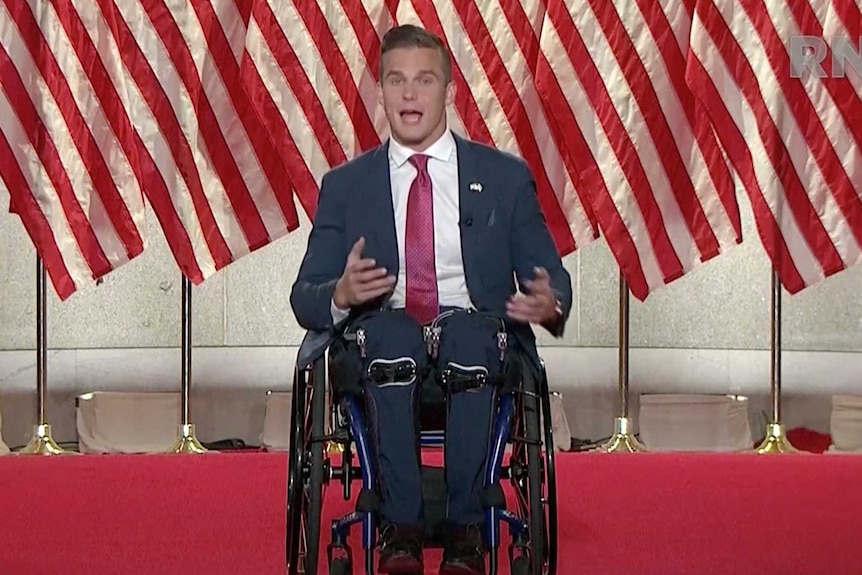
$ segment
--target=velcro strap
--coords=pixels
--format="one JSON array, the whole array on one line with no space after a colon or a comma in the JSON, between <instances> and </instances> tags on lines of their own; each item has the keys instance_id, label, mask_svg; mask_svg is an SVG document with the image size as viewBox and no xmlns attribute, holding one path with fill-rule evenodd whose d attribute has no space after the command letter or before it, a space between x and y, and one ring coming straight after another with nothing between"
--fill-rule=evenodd
<instances>
[{"instance_id":1,"label":"velcro strap","mask_svg":"<svg viewBox=\"0 0 862 575\"><path fill-rule=\"evenodd\" d=\"M416 363L411 357L404 357L395 359L375 359L370 362L367 372L367 378L369 382L378 385L384 385L396 383L405 384L409 384L416 380L417 374L417 368Z\"/></svg>"},{"instance_id":2,"label":"velcro strap","mask_svg":"<svg viewBox=\"0 0 862 575\"><path fill-rule=\"evenodd\" d=\"M483 366L464 366L453 362L449 362L446 368L442 371L441 376L442 383L445 389L450 393L456 393L485 386L488 382L489 377L487 368Z\"/></svg>"}]
</instances>

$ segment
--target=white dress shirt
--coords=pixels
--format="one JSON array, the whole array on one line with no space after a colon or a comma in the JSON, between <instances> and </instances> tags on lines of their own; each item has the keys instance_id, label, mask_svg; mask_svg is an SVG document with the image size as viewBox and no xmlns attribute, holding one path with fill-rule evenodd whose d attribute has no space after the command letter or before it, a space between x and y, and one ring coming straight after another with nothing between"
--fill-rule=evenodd
<instances>
[{"instance_id":1,"label":"white dress shirt","mask_svg":"<svg viewBox=\"0 0 862 575\"><path fill-rule=\"evenodd\" d=\"M451 131L447 129L439 139L422 153L428 156L427 168L432 181L435 258L439 305L466 308L472 307L466 283L461 248L457 147ZM417 175L417 170L408 160L416 153L390 137L388 154L391 186L398 250L399 272L395 288L387 304L394 309L404 308L406 296L405 237L408 199L411 185ZM336 324L348 315L348 311L339 309L332 303L333 320Z\"/></svg>"}]
</instances>

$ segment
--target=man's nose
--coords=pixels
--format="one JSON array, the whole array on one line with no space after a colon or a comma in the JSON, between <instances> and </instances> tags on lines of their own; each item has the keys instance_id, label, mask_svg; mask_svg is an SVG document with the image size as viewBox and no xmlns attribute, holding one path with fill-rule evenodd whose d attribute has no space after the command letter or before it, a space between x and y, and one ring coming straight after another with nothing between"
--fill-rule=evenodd
<instances>
[{"instance_id":1,"label":"man's nose","mask_svg":"<svg viewBox=\"0 0 862 575\"><path fill-rule=\"evenodd\" d=\"M415 99L417 95L417 91L415 85L411 82L406 82L403 94L404 99L411 100Z\"/></svg>"}]
</instances>

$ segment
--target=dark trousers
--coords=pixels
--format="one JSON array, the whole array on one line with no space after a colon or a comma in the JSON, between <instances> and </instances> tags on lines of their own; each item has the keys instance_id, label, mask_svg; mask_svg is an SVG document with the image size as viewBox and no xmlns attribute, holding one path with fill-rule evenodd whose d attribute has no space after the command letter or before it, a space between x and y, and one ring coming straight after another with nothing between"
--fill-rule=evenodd
<instances>
[{"instance_id":1,"label":"dark trousers","mask_svg":"<svg viewBox=\"0 0 862 575\"><path fill-rule=\"evenodd\" d=\"M415 524L423 521L421 465L419 442L419 410L422 381L416 378L388 383L367 382L364 387L370 440L375 451L382 505L381 514L384 521ZM445 471L447 494L447 521L457 524L481 523L484 519L481 495L497 397L496 386L486 385L446 394ZM458 312L441 322L439 353L432 375L451 365L458 366L462 373L479 373L483 368L493 375L499 371L499 351L494 323L481 315ZM363 367L403 362L408 358L414 360L420 372L430 366L420 326L401 311L382 311L365 323L365 357ZM425 385L440 385L438 377L424 381Z\"/></svg>"}]
</instances>

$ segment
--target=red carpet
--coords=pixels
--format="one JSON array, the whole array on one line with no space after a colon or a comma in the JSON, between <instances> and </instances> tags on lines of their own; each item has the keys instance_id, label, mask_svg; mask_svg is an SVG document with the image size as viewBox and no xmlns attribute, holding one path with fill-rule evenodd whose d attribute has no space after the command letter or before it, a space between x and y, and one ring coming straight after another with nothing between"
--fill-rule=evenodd
<instances>
[{"instance_id":1,"label":"red carpet","mask_svg":"<svg viewBox=\"0 0 862 575\"><path fill-rule=\"evenodd\" d=\"M858 523L862 515L862 457L834 455L760 457L752 455L635 455L563 454L557 458L560 493L560 575L744 574L773 572L800 575L845 575L862 571L862 546L858 542ZM86 456L67 458L0 457L0 574L19 575L153 575L283 575L286 459L282 454L237 453L202 456ZM429 556L429 573L435 572L439 554ZM340 492L330 488L329 497L337 501Z\"/></svg>"},{"instance_id":2,"label":"red carpet","mask_svg":"<svg viewBox=\"0 0 862 575\"><path fill-rule=\"evenodd\" d=\"M40 458L7 456L0 458L0 574L7 575L246 575L284 575L286 456L252 453L220 453L202 456L161 455L52 457Z\"/></svg>"}]
</instances>

